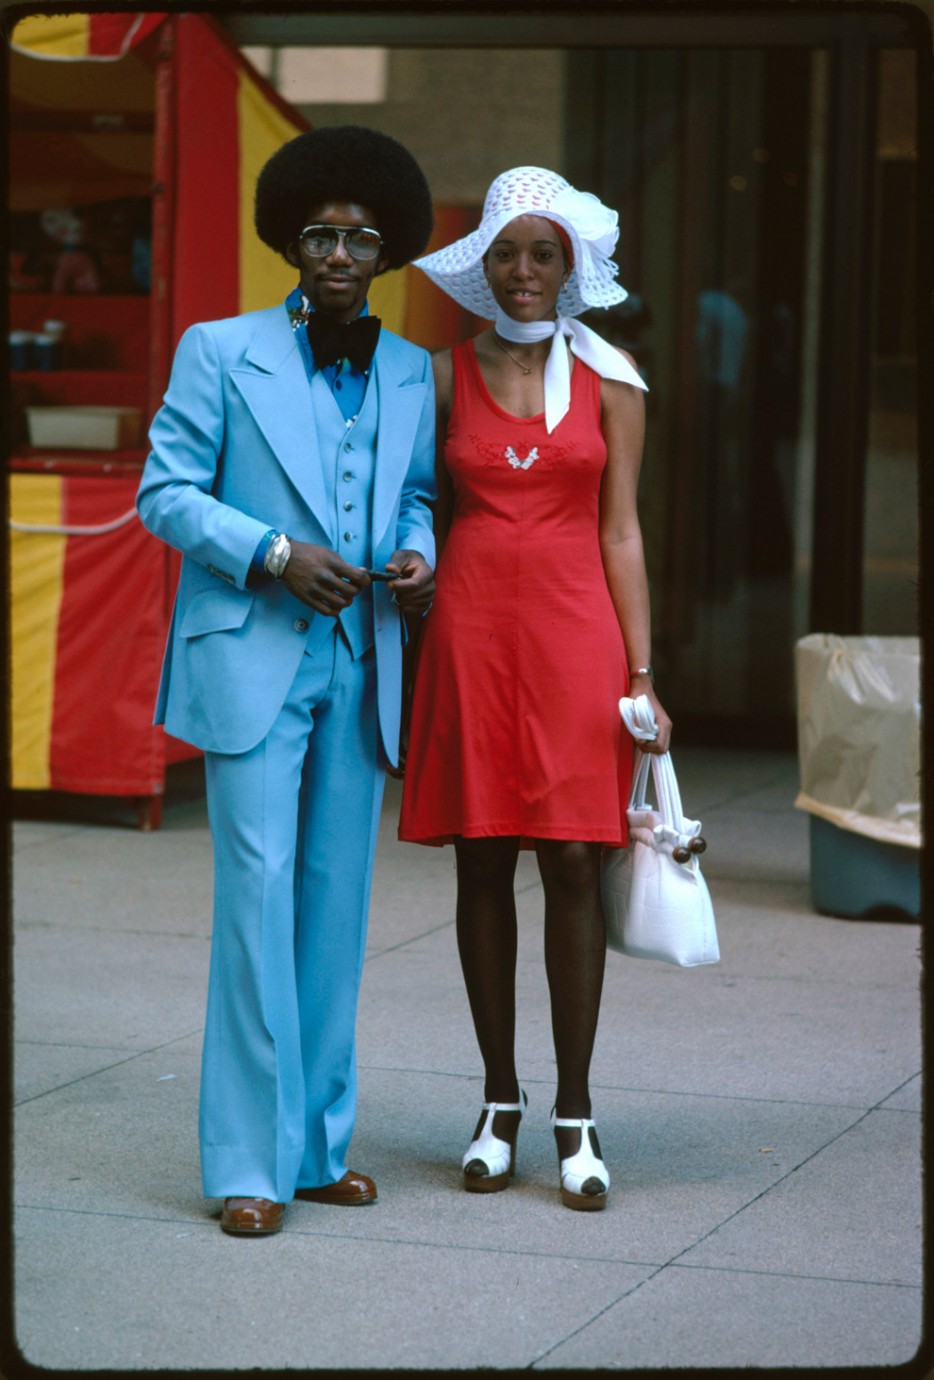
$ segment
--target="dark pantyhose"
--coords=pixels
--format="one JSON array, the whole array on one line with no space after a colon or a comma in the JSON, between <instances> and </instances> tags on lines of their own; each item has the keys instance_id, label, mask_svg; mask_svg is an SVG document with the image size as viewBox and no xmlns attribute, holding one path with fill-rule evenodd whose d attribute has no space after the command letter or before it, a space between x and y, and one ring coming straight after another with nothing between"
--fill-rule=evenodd
<instances>
[{"instance_id":1,"label":"dark pantyhose","mask_svg":"<svg viewBox=\"0 0 934 1380\"><path fill-rule=\"evenodd\" d=\"M599 1011L605 963L605 929L599 895L600 845L581 842L538 839L535 847L545 895L545 957L558 1076L556 1116L577 1119L591 1116L588 1076ZM516 916L513 885L520 843L516 836L455 840L458 880L456 923L459 952L471 1011L485 1070L485 1101L516 1103L519 1091L514 1054L515 1028ZM516 1113L497 1113L493 1133L511 1140L517 1121ZM568 1156L580 1145L579 1131L558 1127L559 1151Z\"/></svg>"}]
</instances>

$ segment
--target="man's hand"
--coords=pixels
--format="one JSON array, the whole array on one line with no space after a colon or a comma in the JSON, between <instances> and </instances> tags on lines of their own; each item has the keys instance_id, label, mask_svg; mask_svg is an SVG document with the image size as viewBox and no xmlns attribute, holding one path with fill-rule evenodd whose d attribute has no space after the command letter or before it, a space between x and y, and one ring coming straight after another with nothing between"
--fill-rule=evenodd
<instances>
[{"instance_id":1,"label":"man's hand","mask_svg":"<svg viewBox=\"0 0 934 1380\"><path fill-rule=\"evenodd\" d=\"M387 570L400 572L400 578L392 582L391 588L396 602L404 612L424 614L430 608L435 592L434 572L419 552L411 550L397 550L387 564Z\"/></svg>"},{"instance_id":2,"label":"man's hand","mask_svg":"<svg viewBox=\"0 0 934 1380\"><path fill-rule=\"evenodd\" d=\"M349 606L360 591L372 582L362 568L348 564L338 553L322 546L291 540L291 557L280 580L298 599L318 613L336 617Z\"/></svg>"}]
</instances>

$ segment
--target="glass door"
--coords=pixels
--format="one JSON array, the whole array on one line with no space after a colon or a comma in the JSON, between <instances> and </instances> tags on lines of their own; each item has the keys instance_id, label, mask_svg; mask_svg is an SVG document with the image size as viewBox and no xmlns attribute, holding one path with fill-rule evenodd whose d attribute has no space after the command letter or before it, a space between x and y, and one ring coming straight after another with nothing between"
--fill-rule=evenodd
<instances>
[{"instance_id":1,"label":"glass door","mask_svg":"<svg viewBox=\"0 0 934 1380\"><path fill-rule=\"evenodd\" d=\"M918 632L919 537L918 506L917 336L918 268L917 201L917 100L913 52L884 49L879 55L879 96L876 135L873 299L862 596L864 631L882 635L912 635Z\"/></svg>"},{"instance_id":2,"label":"glass door","mask_svg":"<svg viewBox=\"0 0 934 1380\"><path fill-rule=\"evenodd\" d=\"M589 136L578 105L566 148L566 173L620 210L619 277L632 296L611 314L595 313L589 323L635 353L649 385L647 443L640 502L653 598L654 653L660 692L683 732L720 739L728 721L732 741L791 743L794 733L794 643L818 621L860 617L859 626L827 626L827 631L905 631L905 587L916 561L912 236L905 228L914 196L912 52L881 53L863 46L842 55L808 47L609 50L568 53L568 90L590 93ZM865 326L872 331L872 369L866 333L844 325L850 282L864 262L873 269ZM855 410L840 385L858 380L864 360L867 388L851 383L863 415L841 439L833 418ZM845 593L831 587L856 567L861 588ZM862 182L849 167L868 168ZM833 503L836 484L847 502Z\"/></svg>"}]
</instances>

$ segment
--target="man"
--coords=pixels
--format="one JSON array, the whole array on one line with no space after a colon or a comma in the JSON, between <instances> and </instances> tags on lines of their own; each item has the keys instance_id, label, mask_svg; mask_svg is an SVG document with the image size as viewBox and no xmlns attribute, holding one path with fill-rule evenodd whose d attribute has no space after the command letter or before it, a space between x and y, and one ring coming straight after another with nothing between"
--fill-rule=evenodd
<instances>
[{"instance_id":1,"label":"man","mask_svg":"<svg viewBox=\"0 0 934 1380\"><path fill-rule=\"evenodd\" d=\"M316 129L287 142L266 164L257 182L255 221L258 235L298 270L301 281L282 306L190 328L179 345L164 404L155 418L137 505L145 526L184 554L156 714L169 732L203 749L215 868L214 923L201 1083L200 1138L204 1195L224 1198L221 1228L234 1235L277 1232L293 1195L344 1206L373 1202L377 1195L373 1180L346 1167L356 1103L354 1028L384 769L398 760L403 612L425 612L433 591L434 546L428 505L434 496L434 406L429 357L368 316L367 290L375 274L404 265L424 249L432 226L431 200L423 174L405 148L379 132L350 126Z\"/></svg>"}]
</instances>

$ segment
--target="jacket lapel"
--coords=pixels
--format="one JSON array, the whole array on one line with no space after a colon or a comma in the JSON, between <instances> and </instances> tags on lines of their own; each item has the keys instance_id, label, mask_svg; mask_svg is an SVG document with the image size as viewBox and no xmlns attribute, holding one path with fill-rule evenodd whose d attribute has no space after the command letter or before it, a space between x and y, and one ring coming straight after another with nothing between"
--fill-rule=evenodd
<instances>
[{"instance_id":1,"label":"jacket lapel","mask_svg":"<svg viewBox=\"0 0 934 1380\"><path fill-rule=\"evenodd\" d=\"M285 309L280 307L266 315L244 354L244 365L231 369L231 378L275 456L323 529L334 539L334 516L329 510L320 457L311 391L300 351Z\"/></svg>"},{"instance_id":2,"label":"jacket lapel","mask_svg":"<svg viewBox=\"0 0 934 1380\"><path fill-rule=\"evenodd\" d=\"M393 516L411 459L413 446L425 397L426 384L413 378L390 337L382 335L374 359L374 378L370 381L376 383L379 411L373 501L373 547L374 553Z\"/></svg>"},{"instance_id":3,"label":"jacket lapel","mask_svg":"<svg viewBox=\"0 0 934 1380\"><path fill-rule=\"evenodd\" d=\"M284 308L276 308L265 314L244 355L244 365L231 369L231 378L272 451L322 527L336 545L335 517L327 500L312 394L299 348ZM373 498L373 550L381 540L394 514L411 457L427 385L413 377L391 335L382 334L374 357L371 384L376 386L379 411Z\"/></svg>"}]
</instances>

